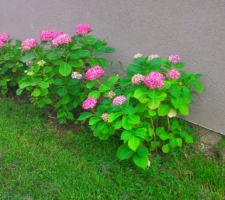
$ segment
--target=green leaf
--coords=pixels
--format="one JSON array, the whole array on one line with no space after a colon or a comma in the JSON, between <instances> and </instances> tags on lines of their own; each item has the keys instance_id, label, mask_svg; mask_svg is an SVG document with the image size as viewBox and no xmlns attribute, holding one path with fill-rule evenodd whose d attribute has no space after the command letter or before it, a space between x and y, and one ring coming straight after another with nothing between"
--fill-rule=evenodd
<instances>
[{"instance_id":1,"label":"green leaf","mask_svg":"<svg viewBox=\"0 0 225 200\"><path fill-rule=\"evenodd\" d=\"M119 80L119 76L117 75L111 77L102 84L101 85L99 89L101 92L104 92L111 89L112 86Z\"/></svg>"},{"instance_id":2,"label":"green leaf","mask_svg":"<svg viewBox=\"0 0 225 200\"><path fill-rule=\"evenodd\" d=\"M129 148L133 150L133 151L137 151L136 150L140 144L141 142L141 140L137 137L135 135L131 135L131 136L128 141L128 144Z\"/></svg>"},{"instance_id":3,"label":"green leaf","mask_svg":"<svg viewBox=\"0 0 225 200\"><path fill-rule=\"evenodd\" d=\"M188 105L183 105L179 107L180 114L184 115L188 115L189 113L189 109Z\"/></svg>"},{"instance_id":4,"label":"green leaf","mask_svg":"<svg viewBox=\"0 0 225 200\"><path fill-rule=\"evenodd\" d=\"M140 123L140 117L137 115L127 115L127 122L130 124L136 124Z\"/></svg>"},{"instance_id":5,"label":"green leaf","mask_svg":"<svg viewBox=\"0 0 225 200\"><path fill-rule=\"evenodd\" d=\"M142 139L146 139L147 135L147 131L146 128L138 128L134 130L135 136L136 136Z\"/></svg>"},{"instance_id":6,"label":"green leaf","mask_svg":"<svg viewBox=\"0 0 225 200\"><path fill-rule=\"evenodd\" d=\"M129 131L123 131L121 135L120 139L124 141L128 141L129 140L132 133Z\"/></svg>"},{"instance_id":7,"label":"green leaf","mask_svg":"<svg viewBox=\"0 0 225 200\"><path fill-rule=\"evenodd\" d=\"M169 153L170 149L170 148L169 144L166 144L162 146L162 152L165 153Z\"/></svg>"},{"instance_id":8,"label":"green leaf","mask_svg":"<svg viewBox=\"0 0 225 200\"><path fill-rule=\"evenodd\" d=\"M149 153L147 148L143 146L142 146L138 148L136 153L135 154L132 159L135 164L136 165L141 168L143 169L147 168L148 165L149 155L148 156Z\"/></svg>"},{"instance_id":9,"label":"green leaf","mask_svg":"<svg viewBox=\"0 0 225 200\"><path fill-rule=\"evenodd\" d=\"M94 117L96 116L92 117L89 119L89 124L90 126L94 125L100 121L101 119L98 117Z\"/></svg>"},{"instance_id":10,"label":"green leaf","mask_svg":"<svg viewBox=\"0 0 225 200\"><path fill-rule=\"evenodd\" d=\"M53 51L55 52L51 52L47 54L47 59L51 60L50 61L56 60L61 57L60 56L57 52Z\"/></svg>"},{"instance_id":11,"label":"green leaf","mask_svg":"<svg viewBox=\"0 0 225 200\"><path fill-rule=\"evenodd\" d=\"M158 135L159 136L161 140L165 141L165 140L169 139L169 136L167 132L165 131L164 127L157 127L156 130L156 135Z\"/></svg>"},{"instance_id":12,"label":"green leaf","mask_svg":"<svg viewBox=\"0 0 225 200\"><path fill-rule=\"evenodd\" d=\"M129 123L126 116L123 116L122 121L122 127L126 130L131 130L132 128L132 124L129 124Z\"/></svg>"},{"instance_id":13,"label":"green leaf","mask_svg":"<svg viewBox=\"0 0 225 200\"><path fill-rule=\"evenodd\" d=\"M97 81L93 81L95 80L91 81L88 81L86 85L87 88L90 89L94 87L97 83Z\"/></svg>"},{"instance_id":14,"label":"green leaf","mask_svg":"<svg viewBox=\"0 0 225 200\"><path fill-rule=\"evenodd\" d=\"M22 94L23 90L24 89L20 88L16 90L16 93L18 96Z\"/></svg>"},{"instance_id":15,"label":"green leaf","mask_svg":"<svg viewBox=\"0 0 225 200\"><path fill-rule=\"evenodd\" d=\"M111 113L110 115L109 113L108 122L111 123L123 114L119 113Z\"/></svg>"},{"instance_id":16,"label":"green leaf","mask_svg":"<svg viewBox=\"0 0 225 200\"><path fill-rule=\"evenodd\" d=\"M176 138L177 146L182 147L182 139L180 138Z\"/></svg>"},{"instance_id":17,"label":"green leaf","mask_svg":"<svg viewBox=\"0 0 225 200\"><path fill-rule=\"evenodd\" d=\"M36 88L37 89L33 90L33 93L32 91L31 96L37 97L40 96L41 92L40 89Z\"/></svg>"},{"instance_id":18,"label":"green leaf","mask_svg":"<svg viewBox=\"0 0 225 200\"><path fill-rule=\"evenodd\" d=\"M92 113L88 112L85 112L81 113L78 119L78 120L83 121L92 116Z\"/></svg>"},{"instance_id":19,"label":"green leaf","mask_svg":"<svg viewBox=\"0 0 225 200\"><path fill-rule=\"evenodd\" d=\"M35 58L34 54L28 53L30 54L26 54L26 55L21 57L20 60L21 61L25 63L28 61L33 60Z\"/></svg>"},{"instance_id":20,"label":"green leaf","mask_svg":"<svg viewBox=\"0 0 225 200\"><path fill-rule=\"evenodd\" d=\"M117 157L121 160L126 160L130 158L133 154L133 151L129 149L127 145L124 144L120 146L117 151Z\"/></svg>"},{"instance_id":21,"label":"green leaf","mask_svg":"<svg viewBox=\"0 0 225 200\"><path fill-rule=\"evenodd\" d=\"M193 143L193 137L189 135L186 135L188 136L184 136L186 137L184 138L186 143L190 144Z\"/></svg>"},{"instance_id":22,"label":"green leaf","mask_svg":"<svg viewBox=\"0 0 225 200\"><path fill-rule=\"evenodd\" d=\"M159 108L158 109L158 115L161 116L166 116L168 113L170 109L170 107L169 106L165 104L161 104Z\"/></svg>"},{"instance_id":23,"label":"green leaf","mask_svg":"<svg viewBox=\"0 0 225 200\"><path fill-rule=\"evenodd\" d=\"M90 97L98 99L101 93L98 91L97 90L90 92L88 95L88 97Z\"/></svg>"},{"instance_id":24,"label":"green leaf","mask_svg":"<svg viewBox=\"0 0 225 200\"><path fill-rule=\"evenodd\" d=\"M114 125L114 129L117 130L121 128L122 127L122 123L121 120L119 120L115 122Z\"/></svg>"},{"instance_id":25,"label":"green leaf","mask_svg":"<svg viewBox=\"0 0 225 200\"><path fill-rule=\"evenodd\" d=\"M75 50L71 52L69 56L71 56L69 57L73 59L86 58L91 56L91 55L89 51L87 50Z\"/></svg>"},{"instance_id":26,"label":"green leaf","mask_svg":"<svg viewBox=\"0 0 225 200\"><path fill-rule=\"evenodd\" d=\"M139 88L135 90L133 97L137 99L142 103L144 103L148 102L149 99L147 97L148 91L144 88Z\"/></svg>"},{"instance_id":27,"label":"green leaf","mask_svg":"<svg viewBox=\"0 0 225 200\"><path fill-rule=\"evenodd\" d=\"M88 45L92 45L96 43L97 41L96 37L91 35L87 35L85 39L85 40Z\"/></svg>"},{"instance_id":28,"label":"green leaf","mask_svg":"<svg viewBox=\"0 0 225 200\"><path fill-rule=\"evenodd\" d=\"M71 66L70 65L66 63L62 63L59 68L59 72L61 75L66 77L67 76L71 74L72 70Z\"/></svg>"},{"instance_id":29,"label":"green leaf","mask_svg":"<svg viewBox=\"0 0 225 200\"><path fill-rule=\"evenodd\" d=\"M49 87L49 83L44 81L42 81L37 85L41 88L46 89Z\"/></svg>"},{"instance_id":30,"label":"green leaf","mask_svg":"<svg viewBox=\"0 0 225 200\"><path fill-rule=\"evenodd\" d=\"M153 128L149 127L151 128L148 128L148 133L151 138L154 134L154 132Z\"/></svg>"}]
</instances>

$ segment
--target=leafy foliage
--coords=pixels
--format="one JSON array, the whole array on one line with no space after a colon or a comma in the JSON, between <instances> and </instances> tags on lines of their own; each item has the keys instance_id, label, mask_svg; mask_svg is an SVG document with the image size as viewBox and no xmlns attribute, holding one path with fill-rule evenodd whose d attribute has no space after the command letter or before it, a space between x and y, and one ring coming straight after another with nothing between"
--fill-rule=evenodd
<instances>
[{"instance_id":1,"label":"leafy foliage","mask_svg":"<svg viewBox=\"0 0 225 200\"><path fill-rule=\"evenodd\" d=\"M132 64L127 67L126 74L121 80L117 74L101 80L105 68L109 65L108 61L103 55L107 53L111 53L115 50L108 46L106 42L98 39L94 36L87 34L92 30L88 24L80 25L74 37L61 33L52 40L48 40L49 34L56 34L51 31L43 33L43 39L38 45L35 39L24 40L22 44L18 41L14 42L10 40L1 44L0 55L0 89L2 94L7 94L9 87L18 87L16 92L18 96L25 92L30 98L32 103L43 109L47 109L53 115L57 117L60 124L67 124L71 122L75 124L82 124L86 122L95 136L102 140L106 140L113 136L119 137L122 145L118 148L117 157L121 160L131 159L137 167L144 169L150 165L153 152L160 151L166 154L177 148L182 147L184 143L194 143L191 134L191 128L180 118L189 115L189 107L193 99L193 94L203 92L204 88L199 79L201 75L183 71L184 66L179 55L172 55L167 58L162 58L156 55L152 55L148 57L136 55Z\"/></svg>"},{"instance_id":2,"label":"leafy foliage","mask_svg":"<svg viewBox=\"0 0 225 200\"><path fill-rule=\"evenodd\" d=\"M17 94L21 94L24 90L31 94L32 102L40 108L44 108L48 107L53 113L55 113L60 123L66 124L69 121L74 121L78 115L82 102L88 95L90 91L90 84L92 84L92 91L98 85L97 81L88 81L84 78L71 78L73 72L79 73L83 76L87 69L96 65L99 65L104 68L107 67L108 63L107 59L99 56L105 53L108 53L107 43L98 39L94 36L90 35L84 35L80 36L74 36L72 42L56 47L58 48L52 46L51 42L43 42L33 49L29 51L26 51L21 59L24 63L29 61L31 63L25 74L19 82L19 89L17 90Z\"/></svg>"},{"instance_id":3,"label":"leafy foliage","mask_svg":"<svg viewBox=\"0 0 225 200\"><path fill-rule=\"evenodd\" d=\"M180 68L185 65L182 63L172 64L167 59L161 58L148 59L148 57L141 57L134 59L134 63L127 67L127 75L122 79L110 86L117 96L123 94L126 98L126 102L119 106L113 105L112 99L108 98L104 90L100 89L104 87L101 85L99 90L102 92L101 102L89 118L89 125L95 136L102 140L106 140L113 135L119 135L122 143L117 152L117 157L121 160L132 159L135 165L144 169L149 165L151 157L151 153L159 149L164 153L168 153L174 149L182 147L183 143L192 143L193 139L191 135L191 128L179 117L189 115L189 107L192 101L193 96L193 92L202 92L203 88L202 84L198 81L199 75L184 71ZM140 73L144 77L155 71L162 73L166 77L164 81L164 86L160 88L151 89L146 86L143 81L136 84L131 82L134 76ZM178 73L179 77L175 79L167 77L167 73L172 69L179 69ZM102 117L105 113L109 114L107 120Z\"/></svg>"},{"instance_id":4,"label":"leafy foliage","mask_svg":"<svg viewBox=\"0 0 225 200\"><path fill-rule=\"evenodd\" d=\"M21 58L22 52L20 46L20 41L15 41L11 40L6 42L4 46L0 49L0 87L1 93L2 95L6 95L9 90L15 87L18 87L18 82L24 72L25 68L25 67L24 63L20 61L20 56Z\"/></svg>"}]
</instances>

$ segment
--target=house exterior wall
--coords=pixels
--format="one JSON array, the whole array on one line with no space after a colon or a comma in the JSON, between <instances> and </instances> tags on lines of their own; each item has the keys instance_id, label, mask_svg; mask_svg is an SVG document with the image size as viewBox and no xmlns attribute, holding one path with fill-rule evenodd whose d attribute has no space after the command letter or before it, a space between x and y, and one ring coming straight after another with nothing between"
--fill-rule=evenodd
<instances>
[{"instance_id":1,"label":"house exterior wall","mask_svg":"<svg viewBox=\"0 0 225 200\"><path fill-rule=\"evenodd\" d=\"M73 34L75 25L79 23L90 23L94 30L95 35L108 41L110 45L116 48L117 52L114 54L113 59L122 60L125 67L131 61L134 54L138 52L146 55L154 53L164 56L175 53L179 53L186 62L187 70L194 71L204 74L202 80L206 86L204 94L195 97L195 102L191 109L191 114L187 119L190 121L225 135L225 0L126 0L50 0L0 0L0 20L1 18L0 32L7 32L18 38L24 39L28 37L38 37L40 31L44 29L54 29L63 31Z\"/></svg>"}]
</instances>

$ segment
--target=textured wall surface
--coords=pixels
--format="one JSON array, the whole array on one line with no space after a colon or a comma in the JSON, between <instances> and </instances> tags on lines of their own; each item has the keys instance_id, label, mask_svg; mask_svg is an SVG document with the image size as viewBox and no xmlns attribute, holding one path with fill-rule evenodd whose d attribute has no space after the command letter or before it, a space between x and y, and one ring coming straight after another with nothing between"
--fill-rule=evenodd
<instances>
[{"instance_id":1,"label":"textured wall surface","mask_svg":"<svg viewBox=\"0 0 225 200\"><path fill-rule=\"evenodd\" d=\"M174 53L179 53L186 62L188 70L200 72L204 74L203 81L206 86L206 90L204 94L200 96L196 96L196 100L192 107L192 113L188 120L205 127L221 133L225 134L225 0L121 0L46 0L0 0L0 20L1 18L0 32L7 32L16 37L22 38L31 37L38 37L39 32L43 29L47 29L51 28L73 33L75 24L86 22L91 24L97 36L106 39L110 45L118 49L113 58L123 61L124 65L128 64L131 60L134 53L139 52L147 55L155 53L165 56Z\"/></svg>"}]
</instances>

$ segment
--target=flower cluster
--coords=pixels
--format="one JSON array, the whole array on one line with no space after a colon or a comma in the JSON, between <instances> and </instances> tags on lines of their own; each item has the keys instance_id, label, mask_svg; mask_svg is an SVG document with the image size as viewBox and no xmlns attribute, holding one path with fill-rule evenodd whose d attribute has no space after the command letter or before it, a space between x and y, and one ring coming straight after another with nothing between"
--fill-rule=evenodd
<instances>
[{"instance_id":1,"label":"flower cluster","mask_svg":"<svg viewBox=\"0 0 225 200\"><path fill-rule=\"evenodd\" d=\"M152 60L159 57L160 56L156 54L152 54L148 56L148 60Z\"/></svg>"},{"instance_id":2,"label":"flower cluster","mask_svg":"<svg viewBox=\"0 0 225 200\"><path fill-rule=\"evenodd\" d=\"M143 56L141 53L138 53L133 56L134 59L139 58Z\"/></svg>"},{"instance_id":3,"label":"flower cluster","mask_svg":"<svg viewBox=\"0 0 225 200\"><path fill-rule=\"evenodd\" d=\"M179 79L180 77L180 72L179 71L175 69L171 69L171 70L167 72L166 76L171 79Z\"/></svg>"},{"instance_id":4,"label":"flower cluster","mask_svg":"<svg viewBox=\"0 0 225 200\"><path fill-rule=\"evenodd\" d=\"M82 74L81 74L78 72L73 72L71 76L73 79L81 79L82 78Z\"/></svg>"},{"instance_id":5,"label":"flower cluster","mask_svg":"<svg viewBox=\"0 0 225 200\"><path fill-rule=\"evenodd\" d=\"M180 55L170 55L168 58L168 59L171 63L176 64L180 62L181 62L181 59Z\"/></svg>"},{"instance_id":6,"label":"flower cluster","mask_svg":"<svg viewBox=\"0 0 225 200\"><path fill-rule=\"evenodd\" d=\"M89 33L91 30L91 26L88 24L81 24L77 25L75 30L76 34L80 35L84 35Z\"/></svg>"},{"instance_id":7,"label":"flower cluster","mask_svg":"<svg viewBox=\"0 0 225 200\"><path fill-rule=\"evenodd\" d=\"M108 95L108 98L112 99L116 94L112 91L109 91L107 97Z\"/></svg>"},{"instance_id":8,"label":"flower cluster","mask_svg":"<svg viewBox=\"0 0 225 200\"><path fill-rule=\"evenodd\" d=\"M63 34L60 34L54 39L52 41L53 46L56 47L60 45L67 44L71 42L72 40L71 36L67 35L69 34L61 33Z\"/></svg>"},{"instance_id":9,"label":"flower cluster","mask_svg":"<svg viewBox=\"0 0 225 200\"><path fill-rule=\"evenodd\" d=\"M163 76L164 75L158 72L152 72L144 78L144 81L145 85L149 87L150 89L161 88L165 85L164 84L165 77Z\"/></svg>"},{"instance_id":10,"label":"flower cluster","mask_svg":"<svg viewBox=\"0 0 225 200\"><path fill-rule=\"evenodd\" d=\"M109 117L108 113L104 113L101 115L101 119L106 122L108 121L108 117Z\"/></svg>"},{"instance_id":11,"label":"flower cluster","mask_svg":"<svg viewBox=\"0 0 225 200\"><path fill-rule=\"evenodd\" d=\"M6 44L4 43L11 39L10 35L6 33L2 33L1 35L0 33L0 48L1 48Z\"/></svg>"},{"instance_id":12,"label":"flower cluster","mask_svg":"<svg viewBox=\"0 0 225 200\"><path fill-rule=\"evenodd\" d=\"M41 32L40 36L40 40L43 41L51 41L56 38L59 34L59 33L53 30L45 30Z\"/></svg>"},{"instance_id":13,"label":"flower cluster","mask_svg":"<svg viewBox=\"0 0 225 200\"><path fill-rule=\"evenodd\" d=\"M143 75L139 74L135 74L131 79L131 83L134 85L138 85L143 81L145 77Z\"/></svg>"},{"instance_id":14,"label":"flower cluster","mask_svg":"<svg viewBox=\"0 0 225 200\"><path fill-rule=\"evenodd\" d=\"M0 35L0 41L5 42L11 39L10 35L7 33L3 33L1 34Z\"/></svg>"},{"instance_id":15,"label":"flower cluster","mask_svg":"<svg viewBox=\"0 0 225 200\"><path fill-rule=\"evenodd\" d=\"M37 42L34 38L29 38L31 39L27 39L22 42L22 49L26 51L32 49L36 47L38 43Z\"/></svg>"},{"instance_id":16,"label":"flower cluster","mask_svg":"<svg viewBox=\"0 0 225 200\"><path fill-rule=\"evenodd\" d=\"M115 105L121 105L126 101L126 97L123 95L119 96L118 96L114 98L112 104Z\"/></svg>"},{"instance_id":17,"label":"flower cluster","mask_svg":"<svg viewBox=\"0 0 225 200\"><path fill-rule=\"evenodd\" d=\"M101 77L104 73L104 69L103 71L102 67L98 66L95 66L87 70L87 72L85 74L85 78L88 80L94 80Z\"/></svg>"},{"instance_id":18,"label":"flower cluster","mask_svg":"<svg viewBox=\"0 0 225 200\"><path fill-rule=\"evenodd\" d=\"M83 101L82 106L83 109L86 110L94 108L97 102L98 101L94 98L89 98L91 97L87 98L87 99Z\"/></svg>"}]
</instances>

